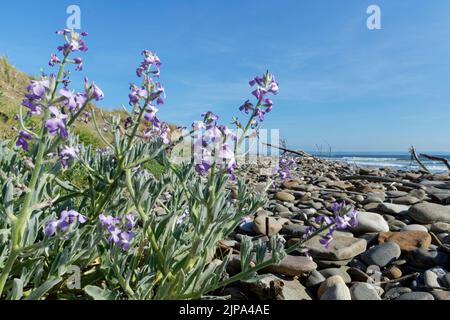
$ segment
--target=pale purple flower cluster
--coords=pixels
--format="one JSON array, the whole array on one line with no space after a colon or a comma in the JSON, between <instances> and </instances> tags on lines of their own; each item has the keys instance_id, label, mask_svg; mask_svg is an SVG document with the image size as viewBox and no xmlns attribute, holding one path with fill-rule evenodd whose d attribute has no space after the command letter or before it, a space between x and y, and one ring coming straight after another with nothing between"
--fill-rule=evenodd
<instances>
[{"instance_id":1,"label":"pale purple flower cluster","mask_svg":"<svg viewBox=\"0 0 450 320\"><path fill-rule=\"evenodd\" d=\"M131 87L131 93L129 94L130 102L130 106L135 104L142 99L147 99L150 101L155 101L156 99L156 104L159 105L164 104L165 90L159 81L155 81L152 77L159 78L160 74L161 61L158 56L154 53L148 50L143 50L142 55L144 56L144 60L139 67L136 72L137 76L140 77L144 76L146 86L141 88L134 86Z\"/></svg>"},{"instance_id":2,"label":"pale purple flower cluster","mask_svg":"<svg viewBox=\"0 0 450 320\"><path fill-rule=\"evenodd\" d=\"M315 218L315 222L322 227L330 226L327 232L319 241L324 247L328 248L331 243L333 239L333 235L336 230L344 230L350 227L356 227L358 223L357 218L357 212L352 206L348 206L343 202L337 202L332 205L332 209L334 216L321 215ZM304 237L305 239L318 230L310 225Z\"/></svg>"},{"instance_id":3,"label":"pale purple flower cluster","mask_svg":"<svg viewBox=\"0 0 450 320\"><path fill-rule=\"evenodd\" d=\"M67 115L62 113L58 108L54 106L50 106L49 109L52 115L52 118L50 118L46 121L45 126L47 129L50 135L54 135L59 134L61 138L66 139L68 136L68 132L66 128L66 123Z\"/></svg>"},{"instance_id":4,"label":"pale purple flower cluster","mask_svg":"<svg viewBox=\"0 0 450 320\"><path fill-rule=\"evenodd\" d=\"M249 82L250 86L255 87L255 88L252 94L256 97L257 101L256 105L247 100L241 105L239 109L247 114L251 112L254 119L252 124L252 128L255 128L259 122L263 122L266 114L272 110L273 105L273 101L269 98L268 99L268 94L272 94L276 95L279 90L278 84L276 81L274 76L267 71L262 77L257 76Z\"/></svg>"},{"instance_id":5,"label":"pale purple flower cluster","mask_svg":"<svg viewBox=\"0 0 450 320\"><path fill-rule=\"evenodd\" d=\"M170 129L167 123L160 121L156 114L159 110L156 107L149 105L146 110L148 111L144 115L144 121L149 125L144 131L144 136L156 136L162 139L163 143L167 144L170 143L168 136Z\"/></svg>"},{"instance_id":6,"label":"pale purple flower cluster","mask_svg":"<svg viewBox=\"0 0 450 320\"><path fill-rule=\"evenodd\" d=\"M120 218L114 217L110 215L106 216L102 213L99 218L102 225L108 233L108 241L120 247L124 250L128 250L132 241L136 235L132 230L136 224L136 220L135 216L131 214L127 214Z\"/></svg>"},{"instance_id":7,"label":"pale purple flower cluster","mask_svg":"<svg viewBox=\"0 0 450 320\"><path fill-rule=\"evenodd\" d=\"M63 150L59 153L61 163L64 168L68 168L70 166L74 159L76 159L78 153L78 149L71 147L65 146Z\"/></svg>"},{"instance_id":8,"label":"pale purple flower cluster","mask_svg":"<svg viewBox=\"0 0 450 320\"><path fill-rule=\"evenodd\" d=\"M138 77L144 77L144 85L140 87L131 84L129 98L129 105L136 107L142 100L146 101L144 107L146 112L144 115L144 120L148 126L144 131L144 136L154 136L162 139L163 143L167 144L171 142L168 137L170 130L169 126L167 123L160 121L156 114L159 110L151 103L155 102L157 106L164 104L165 90L159 81L161 61L156 54L148 50L144 50L142 53L144 60L138 68L136 72ZM132 124L129 120L126 124Z\"/></svg>"},{"instance_id":9,"label":"pale purple flower cluster","mask_svg":"<svg viewBox=\"0 0 450 320\"><path fill-rule=\"evenodd\" d=\"M138 77L142 77L142 76L146 71L150 71L155 77L159 77L160 73L161 61L158 56L154 53L148 50L144 50L142 53L143 57L144 55L144 60L138 68L137 67L136 73ZM155 68L151 69L152 65Z\"/></svg>"},{"instance_id":10,"label":"pale purple flower cluster","mask_svg":"<svg viewBox=\"0 0 450 320\"><path fill-rule=\"evenodd\" d=\"M294 164L295 163L294 160L290 159L289 160L283 158L279 160L279 168L278 173L280 178L284 180L284 179L288 179L292 177L290 170L290 166Z\"/></svg>"},{"instance_id":11,"label":"pale purple flower cluster","mask_svg":"<svg viewBox=\"0 0 450 320\"><path fill-rule=\"evenodd\" d=\"M87 32L77 33L70 29L64 29L56 31L57 34L62 35L63 35L66 41L67 42L63 45L58 47L58 51L62 51L66 54L69 52L78 52L76 51L86 52L88 49L83 39L84 36L85 38L88 34Z\"/></svg>"},{"instance_id":12,"label":"pale purple flower cluster","mask_svg":"<svg viewBox=\"0 0 450 320\"><path fill-rule=\"evenodd\" d=\"M87 96L86 93L76 93L72 90L66 87L65 87L59 91L59 93L64 99L63 103L66 107L67 105L68 110L72 112L75 111L80 108L85 104L87 100Z\"/></svg>"},{"instance_id":13,"label":"pale purple flower cluster","mask_svg":"<svg viewBox=\"0 0 450 320\"><path fill-rule=\"evenodd\" d=\"M202 114L203 120L192 123L192 128L194 132L194 137L195 141L194 146L194 159L196 164L195 169L199 174L204 175L208 172L214 163L225 170L231 175L232 179L235 179L234 171L236 167L235 155L233 149L229 143L230 140L236 143L237 137L226 125L217 125L218 116L209 111Z\"/></svg>"},{"instance_id":14,"label":"pale purple flower cluster","mask_svg":"<svg viewBox=\"0 0 450 320\"><path fill-rule=\"evenodd\" d=\"M59 232L64 232L68 230L70 226L74 225L78 222L84 224L88 218L74 210L65 210L61 212L60 219L57 220L53 219L49 220L46 224L44 231L45 234L50 237L53 236Z\"/></svg>"},{"instance_id":15,"label":"pale purple flower cluster","mask_svg":"<svg viewBox=\"0 0 450 320\"><path fill-rule=\"evenodd\" d=\"M99 101L103 99L104 98L104 94L103 92L94 82L90 83L89 82L88 78L85 78L85 90L87 99L92 100Z\"/></svg>"},{"instance_id":16,"label":"pale purple flower cluster","mask_svg":"<svg viewBox=\"0 0 450 320\"><path fill-rule=\"evenodd\" d=\"M27 88L27 94L25 94L25 98L22 102L22 105L29 109L28 114L31 115L40 115L43 107L45 106L47 98L51 90L50 85L50 79L44 78L40 80L31 80Z\"/></svg>"},{"instance_id":17,"label":"pale purple flower cluster","mask_svg":"<svg viewBox=\"0 0 450 320\"><path fill-rule=\"evenodd\" d=\"M77 93L69 88L70 80L70 70L65 70L62 75L62 79L56 79L53 74L48 77L44 77L40 80L32 80L27 88L27 93L24 100L22 101L22 105L28 108L28 116L39 115L47 108L49 117L44 119L44 125L47 131L50 136L58 136L65 140L68 138L68 132L67 123L69 115L73 115L85 106L89 101L94 100L98 101L104 98L104 93L95 83L91 83L85 78L85 93ZM68 29L64 29L56 32L65 38L65 44L58 47L58 50L63 52L64 59L59 58L56 54L52 54L49 61L51 67L58 65L70 63L76 66L75 70L81 71L83 67L83 60L79 57L74 58L73 60L69 59L70 53L79 51L84 52L88 50L83 39L87 35L86 31L80 34ZM59 153L59 159L63 167L67 168L77 156L77 150L71 147L65 146ZM16 145L27 151L29 150L28 140L32 140L32 135L24 130L20 130ZM91 116L90 112L84 112L82 121L88 122ZM56 88L58 81L65 86L56 93Z\"/></svg>"}]
</instances>

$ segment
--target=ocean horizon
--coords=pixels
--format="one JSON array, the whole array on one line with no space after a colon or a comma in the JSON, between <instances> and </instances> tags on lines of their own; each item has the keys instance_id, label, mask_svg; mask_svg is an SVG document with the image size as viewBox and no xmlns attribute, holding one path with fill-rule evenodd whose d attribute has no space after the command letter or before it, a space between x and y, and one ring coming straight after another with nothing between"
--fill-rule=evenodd
<instances>
[{"instance_id":1,"label":"ocean horizon","mask_svg":"<svg viewBox=\"0 0 450 320\"><path fill-rule=\"evenodd\" d=\"M405 171L413 171L420 170L418 163L412 159L410 153L406 152L385 152L381 151L373 152L332 152L330 153L326 152L310 151L309 153L322 158L356 165L360 167L364 167L381 168L385 167ZM422 162L431 172L435 173L448 172L446 165L442 162L429 160L423 157L419 157ZM450 160L450 153L436 152L427 151L422 153L445 158Z\"/></svg>"}]
</instances>

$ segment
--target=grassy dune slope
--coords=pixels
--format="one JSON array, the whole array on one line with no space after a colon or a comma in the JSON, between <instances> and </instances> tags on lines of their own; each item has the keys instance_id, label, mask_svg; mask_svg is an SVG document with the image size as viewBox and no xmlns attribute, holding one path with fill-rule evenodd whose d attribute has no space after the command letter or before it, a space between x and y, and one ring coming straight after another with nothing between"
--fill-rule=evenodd
<instances>
[{"instance_id":1,"label":"grassy dune slope","mask_svg":"<svg viewBox=\"0 0 450 320\"><path fill-rule=\"evenodd\" d=\"M18 70L8 62L8 59L4 57L0 57L0 140L14 139L17 134L17 122L14 118L19 111L19 107L26 91L27 86L32 77ZM96 134L95 129L92 123L87 124L82 121L77 121L75 128L75 132L80 136L80 140L86 144L92 144L99 147L103 146L103 144ZM113 113L119 113L124 114L124 111L120 110L110 112L106 111L102 111L107 119ZM98 119L100 116L100 110L94 106ZM40 121L36 121L37 126ZM26 108L24 108L25 113Z\"/></svg>"},{"instance_id":2,"label":"grassy dune slope","mask_svg":"<svg viewBox=\"0 0 450 320\"><path fill-rule=\"evenodd\" d=\"M17 131L19 127L17 120L14 119L19 112L20 105L25 93L29 82L33 77L18 70L10 64L6 57L0 57L0 140L9 140L13 143L17 136ZM81 142L87 145L91 144L95 147L103 147L104 145L101 139L99 138L93 123L86 123L80 120L75 123L74 131L79 137ZM123 122L126 118L126 114L124 110L105 111L93 106L100 127L102 127L102 120L101 113L103 113L104 118L107 119L114 114L120 114ZM155 161L147 163L146 167L155 174L161 173L164 169L158 162ZM31 126L37 128L41 124L37 116L31 124ZM176 125L170 125L171 130L175 130ZM104 134L109 139L108 132ZM23 111L26 112L25 106Z\"/></svg>"}]
</instances>

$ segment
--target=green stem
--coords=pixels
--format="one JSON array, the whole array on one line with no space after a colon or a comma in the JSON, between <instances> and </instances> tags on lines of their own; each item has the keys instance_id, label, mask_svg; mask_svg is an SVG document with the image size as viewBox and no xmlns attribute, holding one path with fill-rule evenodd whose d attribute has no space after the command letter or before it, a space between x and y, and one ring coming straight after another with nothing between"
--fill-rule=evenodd
<instances>
[{"instance_id":1,"label":"green stem","mask_svg":"<svg viewBox=\"0 0 450 320\"><path fill-rule=\"evenodd\" d=\"M259 99L257 104L253 111L253 112L247 123L246 127L245 127L243 132L241 136L238 141L236 149L239 148L245 138L247 132L250 128L254 118L256 117L256 111L259 106L260 108L261 102L262 104L262 99Z\"/></svg>"},{"instance_id":2,"label":"green stem","mask_svg":"<svg viewBox=\"0 0 450 320\"><path fill-rule=\"evenodd\" d=\"M119 282L119 283L125 292L127 294L128 298L133 299L133 298L135 295L134 291L132 289L127 282L118 269L118 263L114 261L113 262L113 271L117 278ZM115 260L116 253L115 255L114 253L114 257L113 259Z\"/></svg>"},{"instance_id":3,"label":"green stem","mask_svg":"<svg viewBox=\"0 0 450 320\"><path fill-rule=\"evenodd\" d=\"M138 213L142 221L144 227L144 231L148 238L149 238L152 249L158 256L158 263L161 271L165 271L163 265L164 257L161 251L157 242L154 234L148 224L148 217L140 205L138 200L136 197L135 191L132 185L131 176L131 169L125 170L126 179L126 185Z\"/></svg>"},{"instance_id":4,"label":"green stem","mask_svg":"<svg viewBox=\"0 0 450 320\"><path fill-rule=\"evenodd\" d=\"M49 116L49 109L46 107L39 137L39 145L35 161L35 165L32 176L28 185L28 191L25 197L22 208L16 221L12 221L11 247L9 256L5 266L0 276L0 297L2 296L4 287L14 264L22 249L22 240L25 233L28 221L33 211L30 207L31 203L40 174L43 163L46 148L45 141L47 130L44 123ZM52 105L55 98L59 83L63 75L64 69L69 53L69 51L65 52L63 61L60 66L54 89L51 96L48 106Z\"/></svg>"},{"instance_id":5,"label":"green stem","mask_svg":"<svg viewBox=\"0 0 450 320\"><path fill-rule=\"evenodd\" d=\"M15 250L12 250L9 256L2 273L1 272L0 279L0 299L8 277L14 264L18 254Z\"/></svg>"},{"instance_id":6,"label":"green stem","mask_svg":"<svg viewBox=\"0 0 450 320\"><path fill-rule=\"evenodd\" d=\"M143 115L145 111L145 106L140 109L140 110L136 125L134 127L131 135L128 141L127 147L126 151L130 149L135 136L136 136L138 128L139 128ZM148 101L147 99L145 105L149 102Z\"/></svg>"}]
</instances>

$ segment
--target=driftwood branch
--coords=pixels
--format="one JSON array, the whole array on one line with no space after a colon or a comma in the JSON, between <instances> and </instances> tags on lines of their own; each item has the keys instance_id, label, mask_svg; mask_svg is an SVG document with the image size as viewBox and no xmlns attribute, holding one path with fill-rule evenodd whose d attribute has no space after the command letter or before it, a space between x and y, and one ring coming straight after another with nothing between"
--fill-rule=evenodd
<instances>
[{"instance_id":1,"label":"driftwood branch","mask_svg":"<svg viewBox=\"0 0 450 320\"><path fill-rule=\"evenodd\" d=\"M448 170L450 170L450 164L449 160L443 157L434 156L425 154L421 154L419 155L433 161L439 161L445 164L446 165Z\"/></svg>"},{"instance_id":2,"label":"driftwood branch","mask_svg":"<svg viewBox=\"0 0 450 320\"><path fill-rule=\"evenodd\" d=\"M283 147L275 146L271 144L267 143L262 143L265 145L273 148L278 149L286 153L291 153L299 156L306 157L311 157L315 158L315 157L311 155L304 151L297 151L288 149Z\"/></svg>"},{"instance_id":3,"label":"driftwood branch","mask_svg":"<svg viewBox=\"0 0 450 320\"><path fill-rule=\"evenodd\" d=\"M419 165L425 172L430 173L431 173L429 169L422 163L418 156L416 152L416 150L414 146L413 145L410 149L411 156Z\"/></svg>"}]
</instances>

